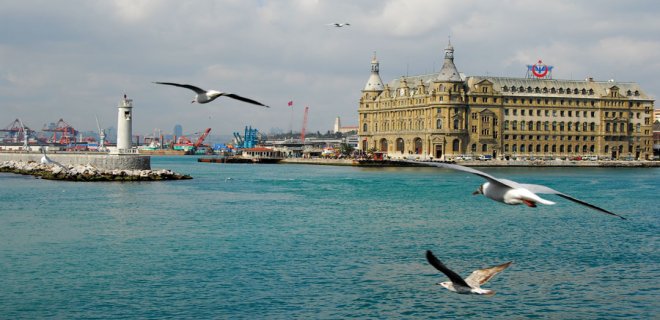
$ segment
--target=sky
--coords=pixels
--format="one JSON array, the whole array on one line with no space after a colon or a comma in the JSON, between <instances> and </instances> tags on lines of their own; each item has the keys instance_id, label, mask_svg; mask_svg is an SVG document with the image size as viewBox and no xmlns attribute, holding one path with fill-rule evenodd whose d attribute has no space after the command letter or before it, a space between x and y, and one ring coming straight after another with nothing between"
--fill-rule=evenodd
<instances>
[{"instance_id":1,"label":"sky","mask_svg":"<svg viewBox=\"0 0 660 320\"><path fill-rule=\"evenodd\" d=\"M433 73L442 66L444 50L450 38L455 51L455 63L459 71L468 76L525 77L527 66L540 60L553 67L553 78L581 80L591 76L598 81L636 82L655 100L660 94L660 2L607 0L592 1L570 0L537 1L533 0L345 0L208 0L96 0L22 0L0 2L0 128L4 128L18 118L31 129L40 130L46 124L63 119L79 131L96 130L96 118L103 128L116 127L118 103L125 93L134 100L133 134L148 135L158 132L171 133L175 124L182 124L185 133L200 132L210 127L213 134L230 134L250 125L263 133L301 131L305 106L309 108L307 132L332 130L337 115L345 126L357 126L357 110L362 89L370 75L371 59L375 52L380 62L380 76L385 83L403 76ZM272 106L268 109L224 97L207 104L191 104L194 93L187 89L153 84L154 81L185 83L244 96ZM336 28L327 24L349 22L351 26Z\"/></svg>"}]
</instances>

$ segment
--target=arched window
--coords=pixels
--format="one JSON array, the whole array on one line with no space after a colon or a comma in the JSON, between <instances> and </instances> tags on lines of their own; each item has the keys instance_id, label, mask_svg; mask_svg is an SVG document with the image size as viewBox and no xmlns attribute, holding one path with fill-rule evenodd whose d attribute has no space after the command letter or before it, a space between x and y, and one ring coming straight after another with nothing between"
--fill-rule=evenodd
<instances>
[{"instance_id":1,"label":"arched window","mask_svg":"<svg viewBox=\"0 0 660 320\"><path fill-rule=\"evenodd\" d=\"M595 147L596 146L592 145L590 147L590 152L593 152L591 153L595 152Z\"/></svg>"},{"instance_id":2,"label":"arched window","mask_svg":"<svg viewBox=\"0 0 660 320\"><path fill-rule=\"evenodd\" d=\"M568 145L567 150L568 153L571 153L572 151L572 145Z\"/></svg>"},{"instance_id":3,"label":"arched window","mask_svg":"<svg viewBox=\"0 0 660 320\"><path fill-rule=\"evenodd\" d=\"M437 119L436 124L436 128L438 129L442 129L442 119Z\"/></svg>"},{"instance_id":4,"label":"arched window","mask_svg":"<svg viewBox=\"0 0 660 320\"><path fill-rule=\"evenodd\" d=\"M402 138L398 138L396 141L396 151L399 152L403 153L405 149L405 147L404 140Z\"/></svg>"},{"instance_id":5,"label":"arched window","mask_svg":"<svg viewBox=\"0 0 660 320\"><path fill-rule=\"evenodd\" d=\"M541 123L542 122L538 121L536 123L536 131L541 131Z\"/></svg>"},{"instance_id":6,"label":"arched window","mask_svg":"<svg viewBox=\"0 0 660 320\"><path fill-rule=\"evenodd\" d=\"M482 144L482 150L480 151L484 152L487 152L488 150L487 144Z\"/></svg>"},{"instance_id":7,"label":"arched window","mask_svg":"<svg viewBox=\"0 0 660 320\"><path fill-rule=\"evenodd\" d=\"M546 121L545 120L543 130L546 131L550 130L549 129L549 123L550 122Z\"/></svg>"},{"instance_id":8,"label":"arched window","mask_svg":"<svg viewBox=\"0 0 660 320\"><path fill-rule=\"evenodd\" d=\"M523 131L526 129L525 123L524 119L522 122L521 120L520 126L520 130Z\"/></svg>"},{"instance_id":9,"label":"arched window","mask_svg":"<svg viewBox=\"0 0 660 320\"><path fill-rule=\"evenodd\" d=\"M560 153L564 153L564 148L565 150L564 145L560 145L559 151Z\"/></svg>"},{"instance_id":10,"label":"arched window","mask_svg":"<svg viewBox=\"0 0 660 320\"><path fill-rule=\"evenodd\" d=\"M475 143L474 142L471 146L471 152L473 152L473 153L477 151L477 144Z\"/></svg>"},{"instance_id":11,"label":"arched window","mask_svg":"<svg viewBox=\"0 0 660 320\"><path fill-rule=\"evenodd\" d=\"M415 154L421 154L422 152L422 139L418 137L419 138L415 138L414 141Z\"/></svg>"},{"instance_id":12,"label":"arched window","mask_svg":"<svg viewBox=\"0 0 660 320\"><path fill-rule=\"evenodd\" d=\"M504 130L508 130L509 128L509 120L505 120L504 122L504 126L503 128Z\"/></svg>"},{"instance_id":13,"label":"arched window","mask_svg":"<svg viewBox=\"0 0 660 320\"><path fill-rule=\"evenodd\" d=\"M544 149L543 147L544 152L546 152L546 154L549 150L549 146L548 145L544 145Z\"/></svg>"},{"instance_id":14,"label":"arched window","mask_svg":"<svg viewBox=\"0 0 660 320\"><path fill-rule=\"evenodd\" d=\"M639 123L637 124L636 125L635 131L638 133L639 133L641 129L641 125Z\"/></svg>"},{"instance_id":15,"label":"arched window","mask_svg":"<svg viewBox=\"0 0 660 320\"><path fill-rule=\"evenodd\" d=\"M567 129L568 131L572 131L573 127L573 126L572 122L569 121L567 125Z\"/></svg>"},{"instance_id":16,"label":"arched window","mask_svg":"<svg viewBox=\"0 0 660 320\"><path fill-rule=\"evenodd\" d=\"M534 145L530 144L528 146L528 152L533 152L534 148L533 150L533 146Z\"/></svg>"},{"instance_id":17,"label":"arched window","mask_svg":"<svg viewBox=\"0 0 660 320\"><path fill-rule=\"evenodd\" d=\"M582 153L586 153L588 148L587 145L584 145L582 148Z\"/></svg>"},{"instance_id":18,"label":"arched window","mask_svg":"<svg viewBox=\"0 0 660 320\"><path fill-rule=\"evenodd\" d=\"M609 147L607 144L604 148L604 152L607 153L609 152Z\"/></svg>"},{"instance_id":19,"label":"arched window","mask_svg":"<svg viewBox=\"0 0 660 320\"><path fill-rule=\"evenodd\" d=\"M620 126L620 132L625 132L625 123L621 123Z\"/></svg>"},{"instance_id":20,"label":"arched window","mask_svg":"<svg viewBox=\"0 0 660 320\"><path fill-rule=\"evenodd\" d=\"M453 124L453 126L454 124L453 129L458 130L459 128L459 121L458 119L454 119Z\"/></svg>"},{"instance_id":21,"label":"arched window","mask_svg":"<svg viewBox=\"0 0 660 320\"><path fill-rule=\"evenodd\" d=\"M542 152L541 151L541 145L539 144L536 145L536 150L534 150L538 153Z\"/></svg>"},{"instance_id":22,"label":"arched window","mask_svg":"<svg viewBox=\"0 0 660 320\"><path fill-rule=\"evenodd\" d=\"M387 152L388 150L388 144L387 140L383 138L380 142L380 151L383 152Z\"/></svg>"},{"instance_id":23,"label":"arched window","mask_svg":"<svg viewBox=\"0 0 660 320\"><path fill-rule=\"evenodd\" d=\"M512 121L512 130L515 130L513 131L517 130L517 120L513 120L515 121Z\"/></svg>"},{"instance_id":24,"label":"arched window","mask_svg":"<svg viewBox=\"0 0 660 320\"><path fill-rule=\"evenodd\" d=\"M512 146L512 152L515 153L517 152L517 146L518 145L514 144Z\"/></svg>"},{"instance_id":25,"label":"arched window","mask_svg":"<svg viewBox=\"0 0 660 320\"><path fill-rule=\"evenodd\" d=\"M557 122L555 121L553 121L552 126L552 131L556 131L557 129Z\"/></svg>"},{"instance_id":26,"label":"arched window","mask_svg":"<svg viewBox=\"0 0 660 320\"><path fill-rule=\"evenodd\" d=\"M552 152L555 153L557 149L556 146L557 145L552 145Z\"/></svg>"},{"instance_id":27,"label":"arched window","mask_svg":"<svg viewBox=\"0 0 660 320\"><path fill-rule=\"evenodd\" d=\"M510 145L506 144L504 146L504 152L509 152L509 146Z\"/></svg>"},{"instance_id":28,"label":"arched window","mask_svg":"<svg viewBox=\"0 0 660 320\"><path fill-rule=\"evenodd\" d=\"M610 123L606 123L605 131L608 132L610 132Z\"/></svg>"},{"instance_id":29,"label":"arched window","mask_svg":"<svg viewBox=\"0 0 660 320\"><path fill-rule=\"evenodd\" d=\"M364 123L363 126L363 132L367 132L368 131L367 128L368 128L367 123Z\"/></svg>"},{"instance_id":30,"label":"arched window","mask_svg":"<svg viewBox=\"0 0 660 320\"><path fill-rule=\"evenodd\" d=\"M452 151L457 152L460 150L460 141L458 139L454 139L453 143L452 144Z\"/></svg>"},{"instance_id":31,"label":"arched window","mask_svg":"<svg viewBox=\"0 0 660 320\"><path fill-rule=\"evenodd\" d=\"M561 123L560 121L560 131L564 131L565 127L563 120Z\"/></svg>"},{"instance_id":32,"label":"arched window","mask_svg":"<svg viewBox=\"0 0 660 320\"><path fill-rule=\"evenodd\" d=\"M526 150L526 146L523 144L521 144L520 147L520 152L525 152Z\"/></svg>"}]
</instances>

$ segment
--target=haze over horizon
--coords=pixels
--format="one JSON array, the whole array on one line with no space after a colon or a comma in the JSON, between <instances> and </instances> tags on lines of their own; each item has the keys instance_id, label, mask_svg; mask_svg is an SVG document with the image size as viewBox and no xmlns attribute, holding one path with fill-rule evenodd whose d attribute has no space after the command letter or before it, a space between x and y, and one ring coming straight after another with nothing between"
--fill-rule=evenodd
<instances>
[{"instance_id":1,"label":"haze over horizon","mask_svg":"<svg viewBox=\"0 0 660 320\"><path fill-rule=\"evenodd\" d=\"M656 99L660 92L660 63L656 56L660 49L660 4L654 1L574 1L435 1L431 0L347 1L300 0L192 1L107 0L101 1L66 0L62 1L27 0L0 3L0 25L5 31L0 39L0 104L2 111L0 128L19 118L34 131L61 118L80 131L96 131L96 115L104 128L116 126L117 105L124 93L134 100L134 134L145 135L159 129L170 134L175 124L181 124L186 132L197 132L211 126L213 134L227 135L251 125L263 132L301 130L304 107L309 106L308 132L331 130L336 116L340 116L344 125L357 125L357 111L360 94L370 74L370 61L375 51L380 62L381 77L385 83L402 76L432 73L440 68L449 37L454 48L456 67L466 75L525 77L526 66L540 60L553 67L553 78L582 80L589 76L599 81L637 82L646 93ZM187 89L157 85L153 81L187 83L204 88L235 93L272 106L268 110L225 98L203 105L189 103L195 93ZM336 22L352 24L341 28L327 25ZM293 100L293 110L286 104Z\"/></svg>"}]
</instances>

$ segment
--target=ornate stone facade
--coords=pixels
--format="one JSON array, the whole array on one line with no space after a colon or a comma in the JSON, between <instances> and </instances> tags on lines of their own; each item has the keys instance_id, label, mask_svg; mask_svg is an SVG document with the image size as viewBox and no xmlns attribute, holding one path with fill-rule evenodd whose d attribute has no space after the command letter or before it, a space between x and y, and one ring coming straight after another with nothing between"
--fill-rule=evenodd
<instances>
[{"instance_id":1,"label":"ornate stone facade","mask_svg":"<svg viewBox=\"0 0 660 320\"><path fill-rule=\"evenodd\" d=\"M458 71L453 60L454 49L450 44L445 50L444 64L440 72L435 74L403 77L383 85L379 75L379 63L375 56L372 61L372 72L362 94L358 108L360 148L365 151L379 151L393 158L411 157L427 159L449 159L461 155L477 156L488 155L495 158L514 157L534 158L557 157L594 157L620 159L650 159L652 155L652 128L654 101L639 88L638 84L588 79L582 81L566 80L472 76L464 77Z\"/></svg>"}]
</instances>

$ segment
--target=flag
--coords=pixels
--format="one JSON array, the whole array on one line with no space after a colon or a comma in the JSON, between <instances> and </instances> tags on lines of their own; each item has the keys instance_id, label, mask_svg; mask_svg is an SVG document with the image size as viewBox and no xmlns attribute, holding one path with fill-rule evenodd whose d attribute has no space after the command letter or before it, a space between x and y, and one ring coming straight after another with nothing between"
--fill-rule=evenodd
<instances>
[{"instance_id":1,"label":"flag","mask_svg":"<svg viewBox=\"0 0 660 320\"><path fill-rule=\"evenodd\" d=\"M289 101L288 104L288 106L293 106L293 101Z\"/></svg>"}]
</instances>

